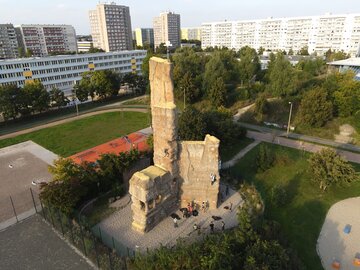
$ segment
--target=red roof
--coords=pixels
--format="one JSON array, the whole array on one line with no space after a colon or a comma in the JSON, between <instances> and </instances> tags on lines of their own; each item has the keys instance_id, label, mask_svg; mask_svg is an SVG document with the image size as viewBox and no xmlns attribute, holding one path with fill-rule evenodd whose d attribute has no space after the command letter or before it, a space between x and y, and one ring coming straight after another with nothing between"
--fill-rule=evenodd
<instances>
[{"instance_id":1,"label":"red roof","mask_svg":"<svg viewBox=\"0 0 360 270\"><path fill-rule=\"evenodd\" d=\"M80 164L85 161L90 162L95 162L99 159L102 154L106 154L110 153L117 154L129 151L133 149L137 149L140 151L148 151L151 149L146 142L148 135L144 134L140 132L135 132L128 135L108 142L86 150L78 153L69 157L76 163Z\"/></svg>"}]
</instances>

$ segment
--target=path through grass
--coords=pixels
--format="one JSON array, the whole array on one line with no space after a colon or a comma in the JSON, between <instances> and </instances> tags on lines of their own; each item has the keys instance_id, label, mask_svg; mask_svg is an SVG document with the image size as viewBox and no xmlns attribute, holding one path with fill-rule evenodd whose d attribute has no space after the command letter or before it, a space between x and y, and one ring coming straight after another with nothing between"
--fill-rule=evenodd
<instances>
[{"instance_id":1,"label":"path through grass","mask_svg":"<svg viewBox=\"0 0 360 270\"><path fill-rule=\"evenodd\" d=\"M360 196L360 182L355 182L348 186L342 187L333 186L325 193L321 192L317 185L311 180L311 176L309 172L308 154L297 150L276 145L267 144L269 148L277 154L279 160L274 167L262 173L257 173L255 166L255 158L259 145L252 150L229 171L240 179L255 184L262 195L266 203L265 213L268 218L278 221L281 225L291 245L296 249L306 268L311 270L322 269L321 263L316 251L316 243L328 209L335 203L339 201L347 198ZM276 207L271 204L268 199L270 190L276 183L284 186L289 197L289 203L282 207ZM360 165L354 165L357 171L360 171Z\"/></svg>"},{"instance_id":2,"label":"path through grass","mask_svg":"<svg viewBox=\"0 0 360 270\"><path fill-rule=\"evenodd\" d=\"M149 126L149 118L148 114L137 112L111 112L93 116L48 128L29 133L12 138L6 139L0 141L0 148L30 140L61 156L66 157L79 152L122 136Z\"/></svg>"}]
</instances>

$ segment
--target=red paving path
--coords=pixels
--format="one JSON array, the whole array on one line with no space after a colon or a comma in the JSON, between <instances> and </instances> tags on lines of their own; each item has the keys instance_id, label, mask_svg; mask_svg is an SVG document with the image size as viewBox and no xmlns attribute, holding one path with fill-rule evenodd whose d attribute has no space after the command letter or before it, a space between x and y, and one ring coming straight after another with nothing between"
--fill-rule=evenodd
<instances>
[{"instance_id":1,"label":"red paving path","mask_svg":"<svg viewBox=\"0 0 360 270\"><path fill-rule=\"evenodd\" d=\"M122 137L97 146L78 153L69 157L76 163L80 164L85 161L88 162L95 162L99 159L102 154L107 154L111 153L116 154L129 151L133 149L137 149L140 151L147 151L151 149L146 142L148 135L139 131Z\"/></svg>"}]
</instances>

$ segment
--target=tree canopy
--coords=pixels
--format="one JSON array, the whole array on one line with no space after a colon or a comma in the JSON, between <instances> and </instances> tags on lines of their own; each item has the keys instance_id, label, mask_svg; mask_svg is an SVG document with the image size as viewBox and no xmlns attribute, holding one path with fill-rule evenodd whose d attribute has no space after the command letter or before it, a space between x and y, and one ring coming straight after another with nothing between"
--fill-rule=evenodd
<instances>
[{"instance_id":1,"label":"tree canopy","mask_svg":"<svg viewBox=\"0 0 360 270\"><path fill-rule=\"evenodd\" d=\"M319 152L312 155L309 160L311 172L312 172L314 181L319 184L319 188L324 191L329 187L334 184L344 184L349 183L353 181L358 180L358 176L355 171L351 164L338 155L334 150L330 149L324 149Z\"/></svg>"}]
</instances>

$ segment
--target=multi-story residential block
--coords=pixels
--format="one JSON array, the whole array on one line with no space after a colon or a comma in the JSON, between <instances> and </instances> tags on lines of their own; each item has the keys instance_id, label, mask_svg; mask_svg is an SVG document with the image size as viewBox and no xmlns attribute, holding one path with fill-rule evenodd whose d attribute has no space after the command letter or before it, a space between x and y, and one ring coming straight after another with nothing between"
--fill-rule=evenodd
<instances>
[{"instance_id":1,"label":"multi-story residential block","mask_svg":"<svg viewBox=\"0 0 360 270\"><path fill-rule=\"evenodd\" d=\"M34 56L43 57L41 56L46 56L52 53L73 52L77 52L77 48L76 35L74 27L70 25L20 25L18 32L21 36L22 42L21 42L25 50L31 50Z\"/></svg>"},{"instance_id":2,"label":"multi-story residential block","mask_svg":"<svg viewBox=\"0 0 360 270\"><path fill-rule=\"evenodd\" d=\"M184 40L201 40L201 28L181 28L181 39Z\"/></svg>"},{"instance_id":3,"label":"multi-story residential block","mask_svg":"<svg viewBox=\"0 0 360 270\"><path fill-rule=\"evenodd\" d=\"M16 34L14 26L11 24L0 24L0 59L7 59L16 58L18 55L18 43Z\"/></svg>"},{"instance_id":4,"label":"multi-story residential block","mask_svg":"<svg viewBox=\"0 0 360 270\"><path fill-rule=\"evenodd\" d=\"M277 19L273 18L258 20L232 21L205 23L202 24L202 48L218 46L233 48L237 50L244 46L250 46L257 49L261 47L272 50L288 50L299 51L302 47L307 47L310 53L324 54L329 49L337 51L342 50L354 56L359 54L360 42L360 14L332 15L328 14L323 16L297 17L281 18Z\"/></svg>"},{"instance_id":5,"label":"multi-story residential block","mask_svg":"<svg viewBox=\"0 0 360 270\"><path fill-rule=\"evenodd\" d=\"M98 4L95 10L90 10L89 15L91 30L92 37L93 39L94 47L100 48L108 52L112 51L129 50L133 49L132 38L132 31L131 22L130 11L129 7L120 5L116 5L114 2L110 4Z\"/></svg>"},{"instance_id":6,"label":"multi-story residential block","mask_svg":"<svg viewBox=\"0 0 360 270\"><path fill-rule=\"evenodd\" d=\"M144 47L146 44L150 46L150 47L154 47L154 30L151 28L138 28L136 29L135 30L135 35L136 45Z\"/></svg>"},{"instance_id":7,"label":"multi-story residential block","mask_svg":"<svg viewBox=\"0 0 360 270\"><path fill-rule=\"evenodd\" d=\"M81 76L83 72L94 70L112 70L120 73L141 72L141 68L142 62L146 55L146 50L135 50L133 51L127 51L104 53L98 53L70 55L53 56L38 58L29 58L5 60L0 60L0 85L6 85L15 84L20 87L24 86L25 84L34 80L39 80L49 91L54 86L65 92L69 96L73 87L74 83L81 80Z\"/></svg>"},{"instance_id":8,"label":"multi-story residential block","mask_svg":"<svg viewBox=\"0 0 360 270\"><path fill-rule=\"evenodd\" d=\"M169 41L171 45L170 47L175 48L180 46L181 30L180 15L172 12L165 12L161 13L159 17L155 17L153 21L154 35L154 44L156 49L161 43L165 44Z\"/></svg>"},{"instance_id":9,"label":"multi-story residential block","mask_svg":"<svg viewBox=\"0 0 360 270\"><path fill-rule=\"evenodd\" d=\"M88 52L93 46L93 42L91 41L82 40L78 40L77 43L77 49L79 53L81 53Z\"/></svg>"}]
</instances>

